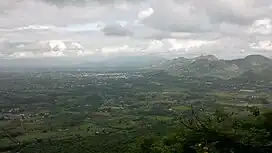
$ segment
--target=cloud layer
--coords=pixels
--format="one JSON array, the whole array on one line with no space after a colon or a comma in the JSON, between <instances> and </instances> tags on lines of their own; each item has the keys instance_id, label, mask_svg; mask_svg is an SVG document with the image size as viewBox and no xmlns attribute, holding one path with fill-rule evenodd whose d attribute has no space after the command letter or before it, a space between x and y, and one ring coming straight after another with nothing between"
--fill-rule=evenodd
<instances>
[{"instance_id":1,"label":"cloud layer","mask_svg":"<svg viewBox=\"0 0 272 153\"><path fill-rule=\"evenodd\" d=\"M159 0L105 0L101 1L75 0L0 0L0 51L2 57L20 57L57 56L79 56L99 54L107 56L115 55L134 54L154 54L171 57L180 56L190 56L202 54L214 54L222 58L236 58L233 56L244 56L250 54L263 54L268 56L272 56L271 34L272 30L271 22L272 16L272 0L205 0ZM52 47L52 41L56 43L66 45L61 49ZM74 43L74 49L69 49L70 45ZM80 49L75 46L81 46Z\"/></svg>"}]
</instances>

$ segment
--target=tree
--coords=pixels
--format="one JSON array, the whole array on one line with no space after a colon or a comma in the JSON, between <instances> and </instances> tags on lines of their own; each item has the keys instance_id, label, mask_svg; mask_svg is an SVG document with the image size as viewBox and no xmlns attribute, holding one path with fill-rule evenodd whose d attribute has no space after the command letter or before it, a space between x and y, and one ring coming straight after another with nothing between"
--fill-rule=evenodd
<instances>
[{"instance_id":1,"label":"tree","mask_svg":"<svg viewBox=\"0 0 272 153\"><path fill-rule=\"evenodd\" d=\"M180 121L181 125L181 129L177 132L166 137L161 140L155 141L144 141L142 147L145 151L153 153L164 153L168 152L183 153L201 153L205 152L214 153L268 153L272 152L272 120L271 122L272 113L270 112L260 113L259 109L255 107L250 108L245 109L249 114L248 116L244 116L230 112L225 112L221 110L218 110L214 113L210 114L206 113L200 115L195 113L197 112L192 108L191 116L186 118L182 117Z\"/></svg>"}]
</instances>

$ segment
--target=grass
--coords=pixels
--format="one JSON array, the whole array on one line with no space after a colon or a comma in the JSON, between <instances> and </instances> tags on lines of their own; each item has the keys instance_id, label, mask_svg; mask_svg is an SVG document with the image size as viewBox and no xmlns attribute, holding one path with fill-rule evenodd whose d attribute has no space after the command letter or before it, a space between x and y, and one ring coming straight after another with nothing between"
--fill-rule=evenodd
<instances>
[{"instance_id":1,"label":"grass","mask_svg":"<svg viewBox=\"0 0 272 153\"><path fill-rule=\"evenodd\" d=\"M181 105L179 106L172 107L173 110L182 111L186 111L191 109L189 106Z\"/></svg>"},{"instance_id":2,"label":"grass","mask_svg":"<svg viewBox=\"0 0 272 153\"><path fill-rule=\"evenodd\" d=\"M174 119L172 117L164 116L149 116L147 117L153 120L164 121L168 121Z\"/></svg>"},{"instance_id":3,"label":"grass","mask_svg":"<svg viewBox=\"0 0 272 153\"><path fill-rule=\"evenodd\" d=\"M1 139L0 140L0 147L6 147L12 144L12 143L9 139L5 138Z\"/></svg>"},{"instance_id":4,"label":"grass","mask_svg":"<svg viewBox=\"0 0 272 153\"><path fill-rule=\"evenodd\" d=\"M52 137L58 135L58 136L63 135L59 132L45 132L47 133L35 132L36 133L32 132L34 133L30 133L20 136L19 136L16 138L20 141L32 141L36 139L36 138L39 139L44 139Z\"/></svg>"},{"instance_id":5,"label":"grass","mask_svg":"<svg viewBox=\"0 0 272 153\"><path fill-rule=\"evenodd\" d=\"M8 121L0 121L0 128L6 126L8 123Z\"/></svg>"},{"instance_id":6,"label":"grass","mask_svg":"<svg viewBox=\"0 0 272 153\"><path fill-rule=\"evenodd\" d=\"M90 131L97 130L95 129L100 129L101 127L96 125L92 123L85 123L83 124L82 124L71 129L72 130L79 131L77 130L82 131L87 131L88 128L90 128Z\"/></svg>"}]
</instances>

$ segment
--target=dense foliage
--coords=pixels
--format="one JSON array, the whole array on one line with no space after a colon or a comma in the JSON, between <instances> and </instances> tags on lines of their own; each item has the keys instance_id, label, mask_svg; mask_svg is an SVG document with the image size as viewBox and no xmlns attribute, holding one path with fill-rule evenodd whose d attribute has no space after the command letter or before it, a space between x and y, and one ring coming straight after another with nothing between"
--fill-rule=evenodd
<instances>
[{"instance_id":1,"label":"dense foliage","mask_svg":"<svg viewBox=\"0 0 272 153\"><path fill-rule=\"evenodd\" d=\"M89 137L74 136L65 140L53 140L49 139L45 140L37 140L34 142L25 146L20 146L20 152L31 153L45 152L50 153L70 153L74 152L87 153L97 152L110 153L128 152L133 153L201 153L205 152L216 153L268 153L272 152L272 123L270 119L272 116L272 112L268 111L261 113L259 109L255 107L251 107L244 111L244 115L224 112L221 109L211 114L197 114L193 110L190 117L181 116L179 125L175 132L169 132L166 136L156 135L150 135L152 129L149 134L147 129L142 137L135 131L129 133L123 132L108 135L104 135Z\"/></svg>"},{"instance_id":2,"label":"dense foliage","mask_svg":"<svg viewBox=\"0 0 272 153\"><path fill-rule=\"evenodd\" d=\"M201 60L190 64L192 71L186 75L175 76L161 70L154 70L108 72L93 72L86 70L59 69L38 71L0 72L0 152L43 153L125 153L228 153L271 153L272 129L271 114L272 90L271 72L267 67L270 60L257 56L265 66L263 70L259 65L249 70L247 62L258 62L254 56L249 57L243 60L232 61L241 68L241 75L228 79L207 75L197 76L192 72L204 65L203 73L214 74L222 74L222 61L210 56L195 60ZM187 61L189 60L180 58L167 63L175 66L181 60ZM206 63L214 64L214 60L217 68L205 67ZM223 63L228 65L229 60Z\"/></svg>"},{"instance_id":3,"label":"dense foliage","mask_svg":"<svg viewBox=\"0 0 272 153\"><path fill-rule=\"evenodd\" d=\"M213 114L203 118L199 118L198 116L193 116L192 121L191 119L187 122L181 121L183 125L181 130L177 132L162 138L156 139L145 139L142 143L140 147L140 152L159 153L198 153L202 152L221 153L268 153L272 151L272 139L271 134L272 126L270 118L272 114L271 112L268 112L260 114L259 110L255 108L250 108L250 113L246 116L241 116L237 114L230 113L226 113L218 111Z\"/></svg>"}]
</instances>

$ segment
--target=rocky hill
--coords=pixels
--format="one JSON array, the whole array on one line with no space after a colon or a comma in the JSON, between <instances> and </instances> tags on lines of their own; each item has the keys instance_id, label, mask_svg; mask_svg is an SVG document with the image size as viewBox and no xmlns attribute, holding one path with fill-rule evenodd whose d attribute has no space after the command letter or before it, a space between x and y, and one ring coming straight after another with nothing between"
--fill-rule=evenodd
<instances>
[{"instance_id":1,"label":"rocky hill","mask_svg":"<svg viewBox=\"0 0 272 153\"><path fill-rule=\"evenodd\" d=\"M258 73L259 72L265 72L263 71L272 68L272 59L259 55L251 55L246 57L242 59L229 60L225 60L219 59L212 55L208 55L206 56L200 56L195 58L189 59L181 57L171 60L166 61L156 65L152 65L151 69L164 70L174 75L185 75L202 77L203 76L211 76L226 79L237 77L241 75L246 75L246 72Z\"/></svg>"}]
</instances>

